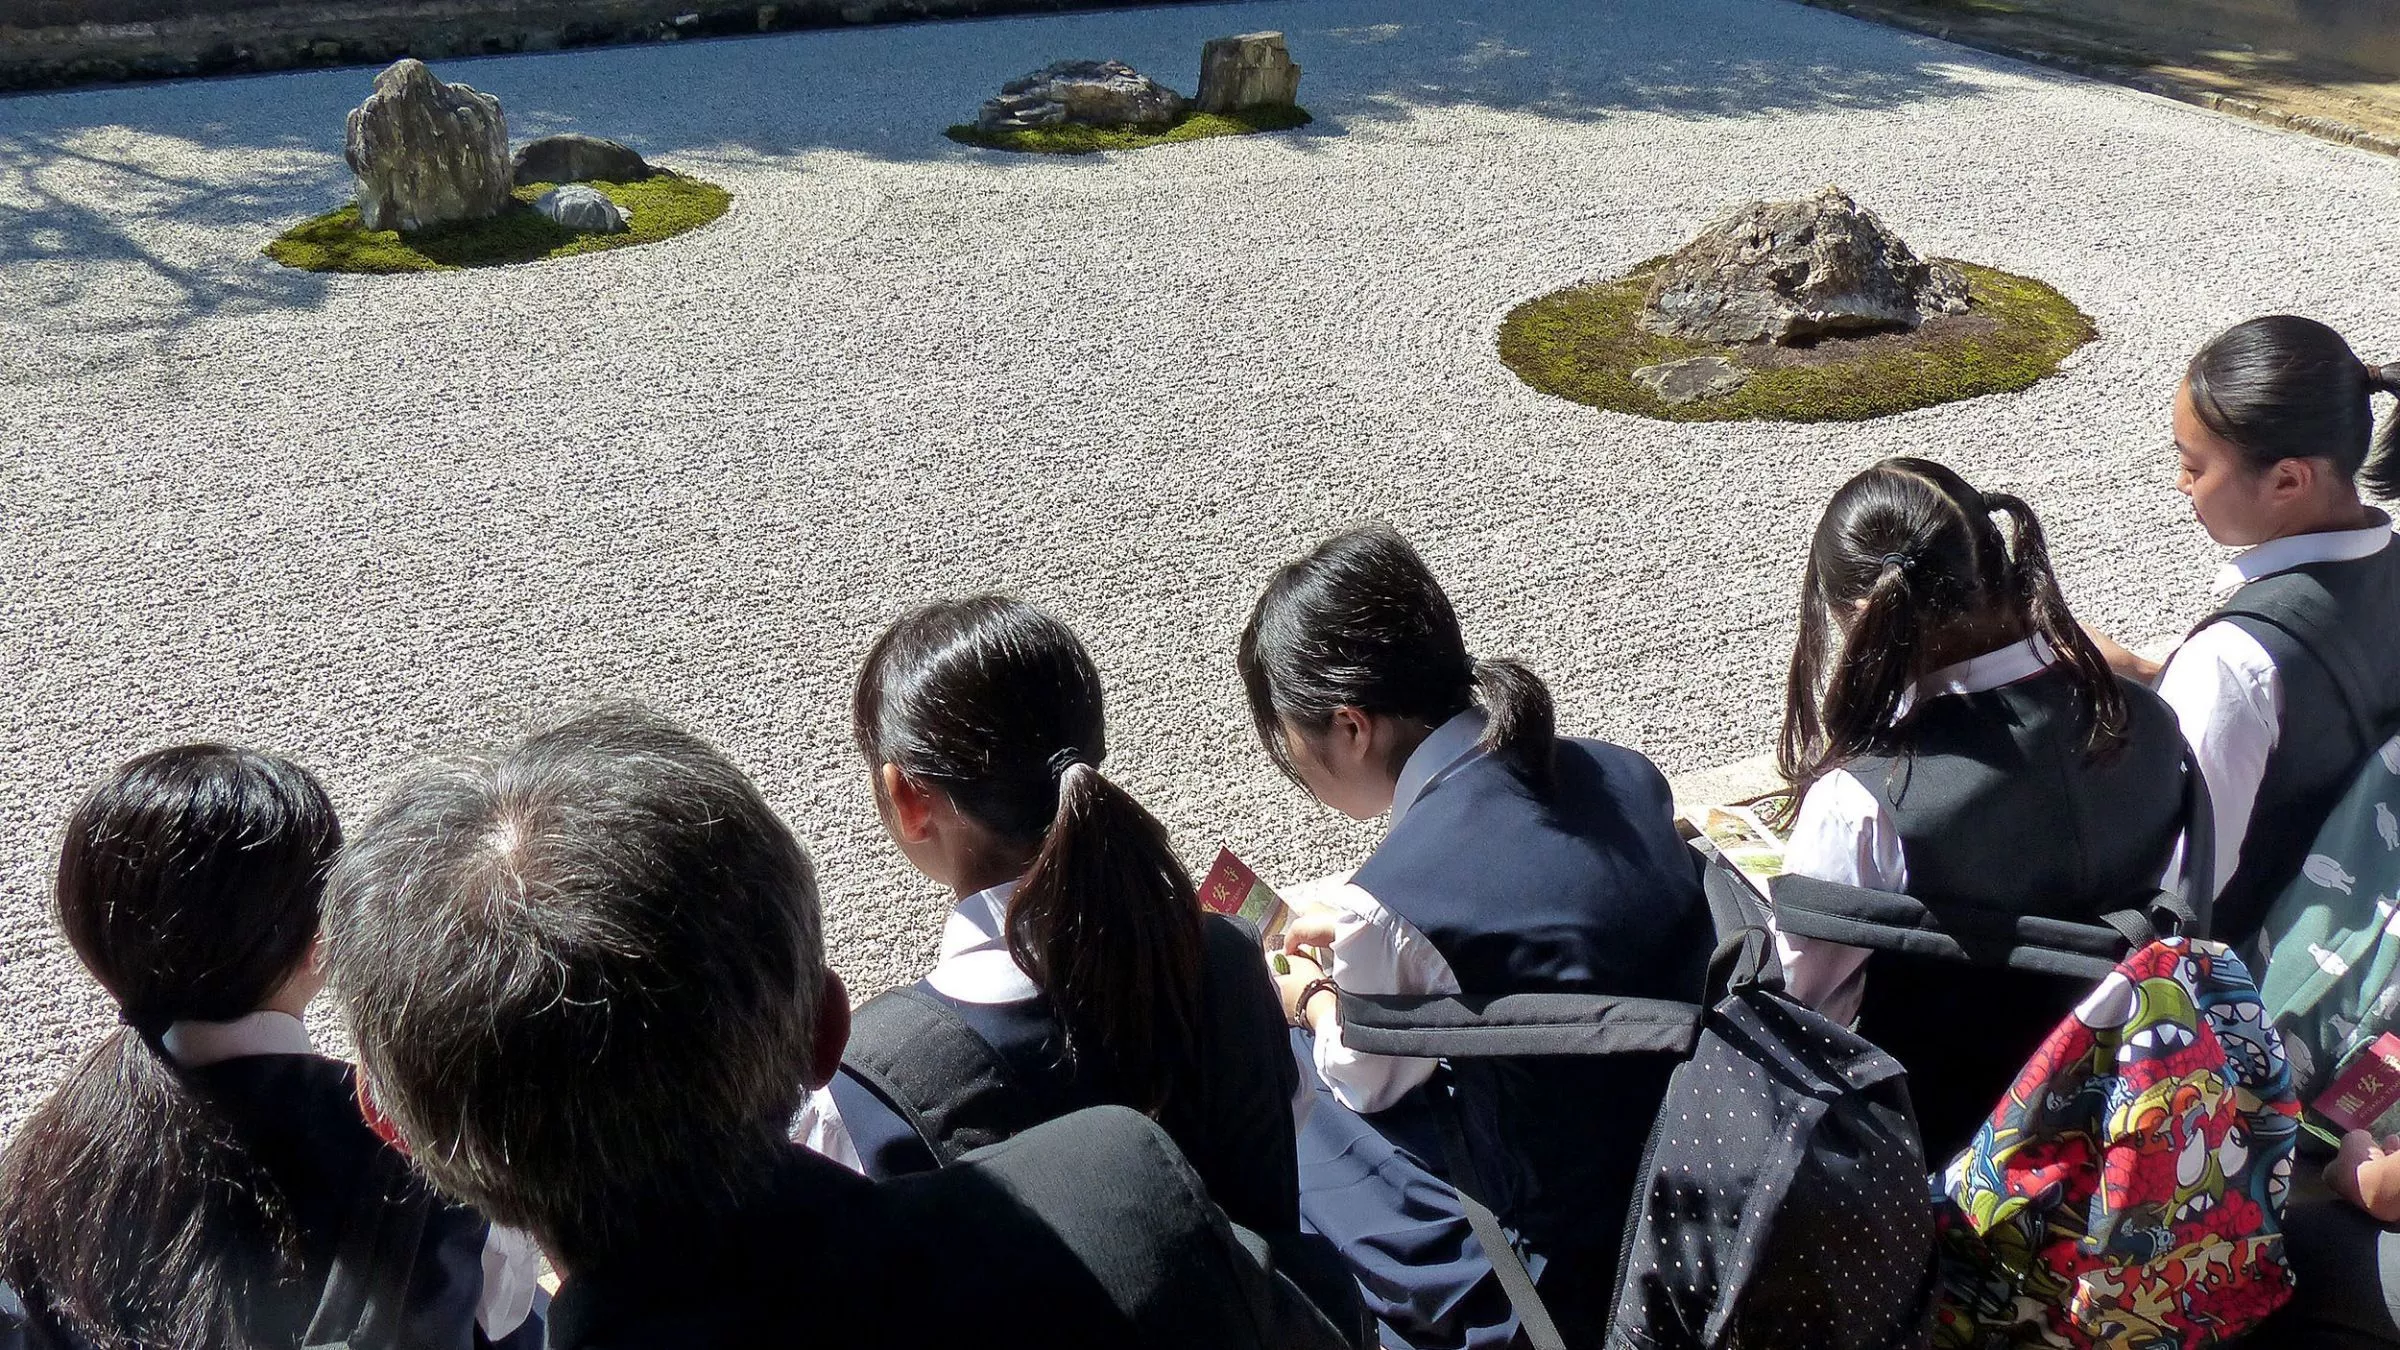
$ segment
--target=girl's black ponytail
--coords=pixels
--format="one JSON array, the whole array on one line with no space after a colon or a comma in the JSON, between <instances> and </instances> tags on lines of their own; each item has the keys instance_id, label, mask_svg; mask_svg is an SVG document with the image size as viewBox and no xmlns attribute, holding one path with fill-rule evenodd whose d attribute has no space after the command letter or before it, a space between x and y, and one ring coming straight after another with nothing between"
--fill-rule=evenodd
<instances>
[{"instance_id":1,"label":"girl's black ponytail","mask_svg":"<svg viewBox=\"0 0 2400 1350\"><path fill-rule=\"evenodd\" d=\"M1195 887L1173 852L1164 825L1092 764L1070 763L1059 780L1057 813L1009 906L1007 937L1012 956L1046 995L1066 1028L1070 1053L1097 1072L1120 1100L1157 1116L1198 1073L1195 1051L1202 1031L1200 995L1203 936Z\"/></svg>"},{"instance_id":2,"label":"girl's black ponytail","mask_svg":"<svg viewBox=\"0 0 2400 1350\"><path fill-rule=\"evenodd\" d=\"M1108 751L1100 677L1083 645L1065 625L1031 606L1000 596L981 596L924 606L895 622L870 649L853 697L853 736L870 766L895 765L988 830L1024 873L1011 899L1005 935L1014 959L1050 1001L1066 1031L1068 1052L1107 1086L1113 1100L1158 1114L1193 1084L1201 1022L1202 917L1193 883L1173 852L1164 826L1096 768Z\"/></svg>"},{"instance_id":3,"label":"girl's black ponytail","mask_svg":"<svg viewBox=\"0 0 2400 1350\"><path fill-rule=\"evenodd\" d=\"M1507 762L1538 791L1546 793L1554 782L1556 738L1554 701L1545 683L1525 665L1513 659L1478 659L1471 664L1477 700L1488 720L1479 747L1486 753Z\"/></svg>"},{"instance_id":4,"label":"girl's black ponytail","mask_svg":"<svg viewBox=\"0 0 2400 1350\"><path fill-rule=\"evenodd\" d=\"M2089 748L2097 750L2122 742L2130 717L2121 685L2098 649L2068 609L2047 553L2045 536L2031 507L2015 494L1983 493L1986 506L2011 522L2010 556L2017 582L2016 598L2032 628L2071 667L2078 690L2090 712Z\"/></svg>"},{"instance_id":5,"label":"girl's black ponytail","mask_svg":"<svg viewBox=\"0 0 2400 1350\"><path fill-rule=\"evenodd\" d=\"M1823 680L1821 716L1817 711L1820 660L1809 655L1828 643L1822 620L1813 635L1804 629L1802 644L1796 645L1792 676L1787 685L1787 714L1793 710L1788 696L1806 688L1798 706L1802 717L1787 717L1778 766L1792 785L1803 790L1830 769L1870 751L1895 720L1920 670L1926 625L1911 573L1916 563L1904 553L1886 555L1855 612L1829 679Z\"/></svg>"},{"instance_id":6,"label":"girl's black ponytail","mask_svg":"<svg viewBox=\"0 0 2400 1350\"><path fill-rule=\"evenodd\" d=\"M2358 476L2358 483L2368 494L2387 501L2400 499L2400 409L2387 416L2377 434L2371 451ZM2369 394L2382 393L2400 397L2400 362L2379 366L2368 365L2364 368Z\"/></svg>"}]
</instances>

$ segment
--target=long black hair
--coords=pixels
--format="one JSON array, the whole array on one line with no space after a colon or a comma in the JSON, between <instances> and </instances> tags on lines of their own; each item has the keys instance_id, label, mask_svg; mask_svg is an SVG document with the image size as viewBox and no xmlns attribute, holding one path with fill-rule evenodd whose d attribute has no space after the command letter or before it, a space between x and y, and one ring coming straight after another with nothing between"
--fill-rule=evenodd
<instances>
[{"instance_id":1,"label":"long black hair","mask_svg":"<svg viewBox=\"0 0 2400 1350\"><path fill-rule=\"evenodd\" d=\"M1816 527L1802 588L1800 629L1790 665L1778 758L1780 774L1797 791L1858 756L1894 751L1907 743L1901 708L1942 638L1966 632L2037 634L2066 662L2089 720L2090 747L2099 752L2121 741L2128 718L2123 693L2103 658L2072 617L2057 583L2038 521L2028 504L2011 494L1979 492L1943 465L1907 456L1883 460L1855 476L1836 493ZM2010 529L2004 537L1995 516L2006 516Z\"/></svg>"},{"instance_id":2,"label":"long black hair","mask_svg":"<svg viewBox=\"0 0 2400 1350\"><path fill-rule=\"evenodd\" d=\"M299 1276L298 1235L277 1187L245 1151L219 1112L177 1072L160 1042L176 1020L229 1021L260 1008L301 968L317 935L322 884L342 840L335 810L314 777L288 761L224 745L196 745L151 752L128 763L90 792L70 817L54 887L59 924L76 954L117 1005L124 1024L94 1049L24 1126L0 1163L0 1274L54 1318L97 1346L235 1347L252 1345L255 1312Z\"/></svg>"},{"instance_id":3,"label":"long black hair","mask_svg":"<svg viewBox=\"0 0 2400 1350\"><path fill-rule=\"evenodd\" d=\"M1345 706L1434 728L1479 704L1489 717L1480 748L1507 763L1538 789L1547 789L1553 777L1556 714L1548 687L1528 668L1514 660L1470 658L1451 601L1407 539L1387 525L1368 525L1343 531L1276 571L1256 602L1240 639L1237 662L1258 736L1278 767L1299 782L1283 726L1288 723L1312 734L1329 726L1336 710Z\"/></svg>"},{"instance_id":4,"label":"long black hair","mask_svg":"<svg viewBox=\"0 0 2400 1350\"><path fill-rule=\"evenodd\" d=\"M2400 497L2400 413L2386 420L2380 435L2374 434L2373 394L2400 394L2400 364L2377 366L2363 362L2339 333L2320 322L2299 316L2273 315L2248 320L2215 337L2196 354L2186 370L2186 385L2195 413L2212 432L2235 445L2255 471L2287 458L2327 457L2340 475L2380 498Z\"/></svg>"},{"instance_id":5,"label":"long black hair","mask_svg":"<svg viewBox=\"0 0 2400 1350\"><path fill-rule=\"evenodd\" d=\"M1203 938L1197 893L1159 821L1098 770L1107 750L1101 683L1092 660L1071 629L1038 609L1006 597L988 595L924 606L897 621L870 647L852 701L854 740L871 766L895 765L912 779L944 794L964 813L1030 862L1010 900L1006 937L1012 954L1060 1016L1071 1055L1121 1102L1158 1115L1191 1090L1197 1070Z\"/></svg>"}]
</instances>

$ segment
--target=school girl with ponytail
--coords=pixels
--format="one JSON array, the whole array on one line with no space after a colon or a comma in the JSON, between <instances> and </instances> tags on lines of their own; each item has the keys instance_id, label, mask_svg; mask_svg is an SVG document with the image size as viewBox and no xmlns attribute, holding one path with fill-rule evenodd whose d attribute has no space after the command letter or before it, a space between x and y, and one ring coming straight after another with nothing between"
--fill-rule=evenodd
<instances>
[{"instance_id":1,"label":"school girl with ponytail","mask_svg":"<svg viewBox=\"0 0 2400 1350\"><path fill-rule=\"evenodd\" d=\"M316 958L320 894L342 836L331 802L308 772L282 759L219 745L190 745L139 756L90 791L69 820L56 875L57 917L71 948L116 1004L121 1026L109 1032L20 1130L0 1162L0 1278L23 1301L33 1345L92 1350L249 1350L300 1346L308 1333L338 1339L359 1332L359 1307L323 1296L336 1263L372 1251L370 1264L344 1266L344 1287L370 1290L381 1331L354 1336L356 1346L540 1345L543 1322L531 1312L539 1261L528 1239L489 1226L472 1211L440 1201L361 1118L351 1066L315 1053L300 1015L320 987Z\"/></svg>"},{"instance_id":2,"label":"school girl with ponytail","mask_svg":"<svg viewBox=\"0 0 2400 1350\"><path fill-rule=\"evenodd\" d=\"M2146 908L2168 879L2186 816L2180 736L2171 712L2149 692L2115 676L2063 602L2035 513L2015 495L1978 491L1942 464L1896 457L1870 466L1839 489L1819 520L1809 552L1778 755L1779 769L1799 801L1784 861L1785 875L1916 897L1954 936L2008 926L2014 915L2096 924L2104 914ZM1788 990L1892 1053L1906 1066L1929 1160L1936 1166L1971 1138L2040 1041L2089 988L2066 977L1862 948L1825 939L1859 916L1820 910L1779 885L1775 895Z\"/></svg>"},{"instance_id":3,"label":"school girl with ponytail","mask_svg":"<svg viewBox=\"0 0 2400 1350\"><path fill-rule=\"evenodd\" d=\"M1241 637L1237 661L1259 737L1274 763L1319 801L1358 820L1389 814L1387 837L1349 878L1318 889L1285 936L1294 971L1278 980L1314 1094L1301 1125L1301 1216L1344 1253L1389 1347L1506 1346L1516 1319L1446 1176L1433 1095L1450 1090L1431 1061L1362 1054L1345 1047L1335 994L1595 993L1691 1000L1700 995L1713 934L1692 851L1677 838L1666 781L1639 753L1597 741L1557 737L1549 689L1522 664L1471 659L1450 601L1410 543L1388 527L1365 527L1338 534L1271 577ZM1476 1186L1514 1234L1568 1345L1599 1345L1607 1324L1617 1252L1640 1158L1671 1067L1662 1055L1489 1062L1457 1080L1463 1130L1483 1157ZM1301 949L1324 949L1330 963L1319 972Z\"/></svg>"},{"instance_id":4,"label":"school girl with ponytail","mask_svg":"<svg viewBox=\"0 0 2400 1350\"><path fill-rule=\"evenodd\" d=\"M2400 414L2375 431L2375 397L2400 393L2400 366L2364 363L2339 333L2312 319L2283 315L2251 319L2215 337L2193 358L2174 397L2177 485L2214 541L2242 549L2218 573L2214 604L2161 670L2109 645L2119 669L2148 680L2174 710L2206 776L2216 814L2215 937L2238 944L2255 935L2270 901L2297 876L2311 838L2368 754L2400 722L2400 557L2389 516L2363 502L2360 491L2388 500L2400 495Z\"/></svg>"},{"instance_id":5,"label":"school girl with ponytail","mask_svg":"<svg viewBox=\"0 0 2400 1350\"><path fill-rule=\"evenodd\" d=\"M1254 934L1204 910L1160 823L1098 768L1108 751L1100 676L1079 639L1055 618L1010 598L984 596L928 605L899 619L871 646L855 688L852 726L887 833L913 866L956 896L932 973L859 1009L843 1072L805 1105L795 1133L817 1150L877 1178L922 1170L1076 1109L1103 1104L1130 1106L1159 1120L1234 1222L1268 1235L1298 1233L1292 1109L1298 1081Z\"/></svg>"}]
</instances>

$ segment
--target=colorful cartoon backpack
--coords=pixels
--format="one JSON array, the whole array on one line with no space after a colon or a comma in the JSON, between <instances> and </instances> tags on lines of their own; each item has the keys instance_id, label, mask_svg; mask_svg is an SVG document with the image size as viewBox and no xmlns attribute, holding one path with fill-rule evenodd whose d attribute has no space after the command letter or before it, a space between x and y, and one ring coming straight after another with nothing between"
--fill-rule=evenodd
<instances>
[{"instance_id":1,"label":"colorful cartoon backpack","mask_svg":"<svg viewBox=\"0 0 2400 1350\"><path fill-rule=\"evenodd\" d=\"M2282 1033L2300 1100L2312 1103L2383 1034L2400 1025L2400 737L2394 737L2372 754L2319 830L2301 872L2274 901L2264 919L2258 948L2266 953L2260 986L2268 1017ZM2375 1126L2384 1133L2400 1126L2387 1113Z\"/></svg>"},{"instance_id":2,"label":"colorful cartoon backpack","mask_svg":"<svg viewBox=\"0 0 2400 1350\"><path fill-rule=\"evenodd\" d=\"M2255 1326L2291 1295L2281 1228L2300 1120L2288 1063L2245 965L2222 944L2179 937L2154 941L2126 958L2046 1040L1978 1135L1936 1181L1947 1202L1939 1218L1942 1290L1935 1345L1950 1348L2033 1345L2111 1350L2187 1350L2228 1344Z\"/></svg>"}]
</instances>

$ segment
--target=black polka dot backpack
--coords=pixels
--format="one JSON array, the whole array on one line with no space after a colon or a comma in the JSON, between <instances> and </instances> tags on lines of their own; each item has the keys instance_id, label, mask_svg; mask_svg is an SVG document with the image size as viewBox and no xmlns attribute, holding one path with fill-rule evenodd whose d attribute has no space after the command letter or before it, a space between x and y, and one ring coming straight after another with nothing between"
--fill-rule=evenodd
<instances>
[{"instance_id":1,"label":"black polka dot backpack","mask_svg":"<svg viewBox=\"0 0 2400 1350\"><path fill-rule=\"evenodd\" d=\"M1934 1288L1934 1220L1922 1147L1901 1064L1854 1033L1783 995L1773 942L1755 893L1722 858L1710 857L1705 884L1719 937L1704 1003L1554 994L1432 1000L1342 996L1345 1041L1368 1052L1444 1058L1666 1052L1682 1056L1650 1136L1626 1226L1607 1350L1912 1350L1930 1342ZM1453 1143L1444 1157L1476 1233L1518 1312L1524 1342L1539 1350L1568 1350L1500 1221L1476 1198L1475 1161ZM1446 1142L1462 1135L1446 1123Z\"/></svg>"}]
</instances>

